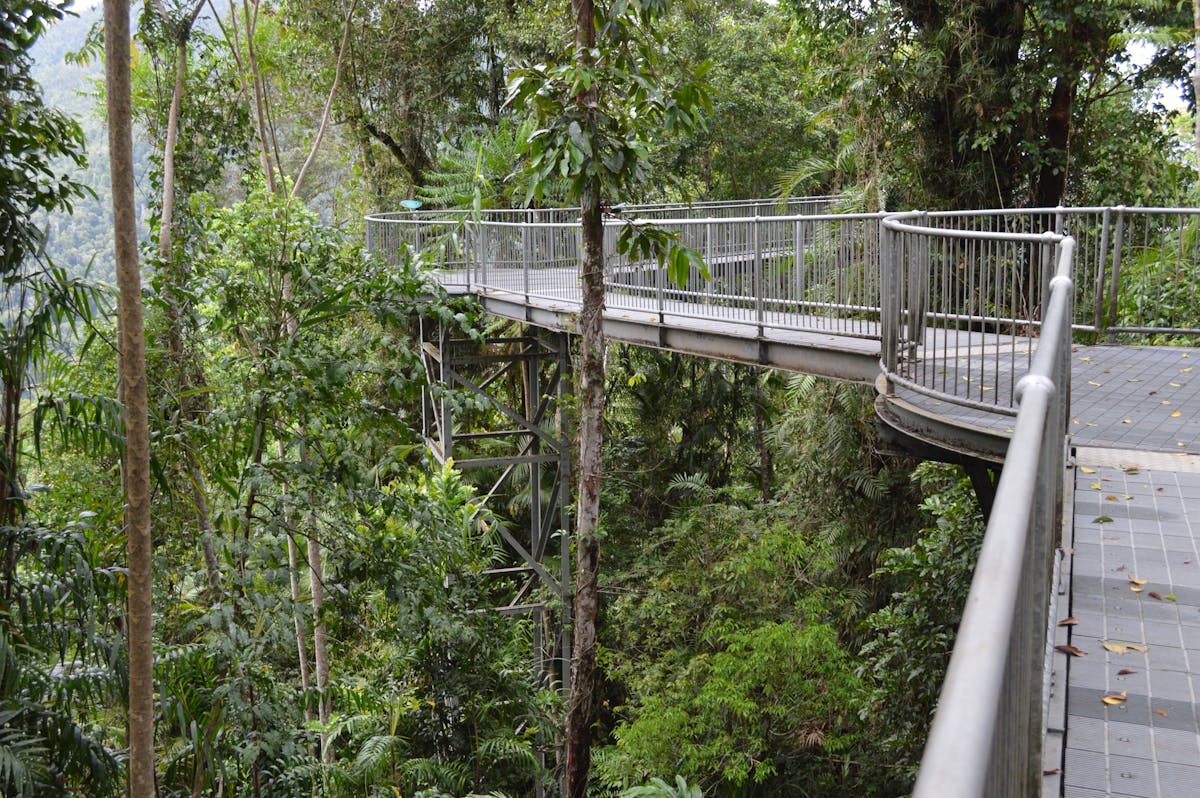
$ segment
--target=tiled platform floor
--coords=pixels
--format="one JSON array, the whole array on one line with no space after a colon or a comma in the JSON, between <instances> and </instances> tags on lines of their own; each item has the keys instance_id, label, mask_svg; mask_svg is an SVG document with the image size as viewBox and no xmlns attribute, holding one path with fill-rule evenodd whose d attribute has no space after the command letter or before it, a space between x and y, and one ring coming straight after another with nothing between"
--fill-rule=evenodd
<instances>
[{"instance_id":1,"label":"tiled platform floor","mask_svg":"<svg viewBox=\"0 0 1200 798\"><path fill-rule=\"evenodd\" d=\"M1183 798L1200 794L1200 458L1093 450L1079 452L1074 495L1074 548L1070 613L1079 623L1071 628L1070 642L1086 653L1069 659L1068 707L1063 785L1066 798L1105 796ZM1103 647L1104 642L1144 644L1146 651L1111 652ZM1121 704L1105 705L1100 696L1124 690L1128 698Z\"/></svg>"},{"instance_id":2,"label":"tiled platform floor","mask_svg":"<svg viewBox=\"0 0 1200 798\"><path fill-rule=\"evenodd\" d=\"M1074 444L1146 451L1175 452L1200 449L1200 350L1165 347L1088 346L1075 348L1072 360L1072 422L1069 430Z\"/></svg>"}]
</instances>

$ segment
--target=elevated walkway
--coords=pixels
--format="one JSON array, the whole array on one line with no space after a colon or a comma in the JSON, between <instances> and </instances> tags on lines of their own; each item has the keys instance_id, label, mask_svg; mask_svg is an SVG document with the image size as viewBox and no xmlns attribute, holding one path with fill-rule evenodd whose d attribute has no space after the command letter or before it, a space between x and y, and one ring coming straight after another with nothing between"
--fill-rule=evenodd
<instances>
[{"instance_id":1,"label":"elevated walkway","mask_svg":"<svg viewBox=\"0 0 1200 798\"><path fill-rule=\"evenodd\" d=\"M703 255L712 268L675 287L657 264L631 261L616 252L616 233L628 218L608 222L605 331L612 340L874 385L889 446L966 464L978 487L992 483L985 470L1005 467L914 796L1073 795L1200 796L1200 675L1200 543L1200 392L1190 378L1200 349L1118 345L1114 341L1200 341L1200 209L1097 208L897 214L832 214L831 203L808 199L802 208L706 205L703 218L688 218L688 208L627 209L665 229ZM491 216L392 214L367 218L368 246L382 258L401 258L403 245L420 250L447 292L475 295L488 312L549 330L572 334L579 311L578 230L566 211L500 213ZM1055 651L1054 645L1076 645L1082 657ZM1055 625L1072 613L1075 625Z\"/></svg>"}]
</instances>

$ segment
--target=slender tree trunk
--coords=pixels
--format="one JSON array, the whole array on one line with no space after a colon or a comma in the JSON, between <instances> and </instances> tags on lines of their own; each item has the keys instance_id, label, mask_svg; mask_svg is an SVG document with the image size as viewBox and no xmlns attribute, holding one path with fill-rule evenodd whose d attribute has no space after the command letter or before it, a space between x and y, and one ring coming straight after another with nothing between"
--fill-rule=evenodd
<instances>
[{"instance_id":1,"label":"slender tree trunk","mask_svg":"<svg viewBox=\"0 0 1200 798\"><path fill-rule=\"evenodd\" d=\"M187 282L186 270L178 267L172 256L174 237L174 212L176 200L175 160L182 103L186 88L188 45L190 33L207 0L197 0L186 20L176 23L161 0L156 0L155 7L164 24L169 28L177 26L176 69L163 152L163 183L158 241L158 252L162 267L168 271L168 287L166 292L168 348L178 373L182 396L194 393L202 396L207 385L203 369L197 365L189 363L183 341L183 289ZM221 592L220 569L213 542L213 533L207 499L206 479L201 464L192 451L186 455L198 531L209 584L215 595ZM189 400L180 398L180 418L185 421L196 421L196 413Z\"/></svg>"},{"instance_id":2,"label":"slender tree trunk","mask_svg":"<svg viewBox=\"0 0 1200 798\"><path fill-rule=\"evenodd\" d=\"M358 1L354 0L345 18L343 34L338 52L333 80L323 108L321 120L311 149L297 176L291 189L290 196L296 197L312 164L315 160L331 117L333 101L340 81L347 47L350 38L352 18Z\"/></svg>"},{"instance_id":3,"label":"slender tree trunk","mask_svg":"<svg viewBox=\"0 0 1200 798\"><path fill-rule=\"evenodd\" d=\"M3 440L3 463L0 469L0 526L11 526L17 519L17 497L15 489L19 481L19 433L20 403L23 384L20 373L15 369L5 369L11 372L3 384L3 397L0 412L2 416ZM10 569L6 568L6 576L11 576ZM6 595L6 599L11 599L11 595Z\"/></svg>"},{"instance_id":4,"label":"slender tree trunk","mask_svg":"<svg viewBox=\"0 0 1200 798\"><path fill-rule=\"evenodd\" d=\"M129 795L133 798L153 798L155 787L151 569L150 482L146 369L140 274L138 264L132 153L129 4L124 0L104 0L108 127L114 220L114 234L119 298L121 370L124 389L126 450L124 461L126 508L129 675Z\"/></svg>"},{"instance_id":5,"label":"slender tree trunk","mask_svg":"<svg viewBox=\"0 0 1200 798\"><path fill-rule=\"evenodd\" d=\"M599 185L593 178L581 196L583 298L579 322L580 339L580 411L578 504L577 509L573 649L573 677L564 729L563 790L564 798L585 798L589 774L596 674L596 626L598 611L598 566L600 551L598 535L603 417L605 406L605 344L603 330L604 286L603 220ZM591 68L595 39L593 0L572 0L576 31L575 61L582 68ZM575 101L594 129L596 122L596 92L594 87L580 92Z\"/></svg>"},{"instance_id":6,"label":"slender tree trunk","mask_svg":"<svg viewBox=\"0 0 1200 798\"><path fill-rule=\"evenodd\" d=\"M1192 80L1195 99L1200 97L1200 0L1193 0L1193 13L1195 60L1193 65ZM1200 99L1197 99L1195 113L1195 150L1197 161L1197 168L1200 169Z\"/></svg>"},{"instance_id":7,"label":"slender tree trunk","mask_svg":"<svg viewBox=\"0 0 1200 798\"><path fill-rule=\"evenodd\" d=\"M158 246L160 259L165 262L171 257L175 197L175 153L178 136L179 117L187 74L187 36L181 35L177 44L175 81L169 110L166 136L163 157L163 191Z\"/></svg>"},{"instance_id":8,"label":"slender tree trunk","mask_svg":"<svg viewBox=\"0 0 1200 798\"><path fill-rule=\"evenodd\" d=\"M203 557L210 588L215 596L223 595L219 562L213 542L213 532L207 495L206 481L199 463L194 454L190 454L190 479Z\"/></svg>"},{"instance_id":9,"label":"slender tree trunk","mask_svg":"<svg viewBox=\"0 0 1200 798\"><path fill-rule=\"evenodd\" d=\"M762 368L751 370L751 377L754 383L754 419L756 439L759 451L760 469L760 488L763 501L769 500L773 473L773 462L770 447L767 440L767 428L764 407L765 403L762 380L764 376Z\"/></svg>"},{"instance_id":10,"label":"slender tree trunk","mask_svg":"<svg viewBox=\"0 0 1200 798\"><path fill-rule=\"evenodd\" d=\"M307 549L314 621L314 665L316 684L318 695L318 718L321 725L321 741L322 761L328 763L333 762L333 750L328 737L327 727L330 721L331 705L327 692L330 669L327 640L327 625L321 618L324 599L323 584L323 565L314 522L314 528L310 530Z\"/></svg>"},{"instance_id":11,"label":"slender tree trunk","mask_svg":"<svg viewBox=\"0 0 1200 798\"><path fill-rule=\"evenodd\" d=\"M311 684L311 678L305 631L299 613L294 610L293 616L302 691L305 695L304 712L305 723L312 722L312 713L307 699ZM289 532L287 539L290 592L293 605L298 608L301 599L299 582L298 559L298 549L294 536Z\"/></svg>"},{"instance_id":12,"label":"slender tree trunk","mask_svg":"<svg viewBox=\"0 0 1200 798\"><path fill-rule=\"evenodd\" d=\"M272 149L268 135L268 127L265 109L265 90L258 65L256 49L253 41L255 33L258 8L258 0L253 0L253 14L251 10L251 0L243 0L243 10L246 33L247 59L249 65L255 106L255 116L260 147L260 160L268 190L273 194L277 192L277 184L275 176L275 164L271 154Z\"/></svg>"}]
</instances>

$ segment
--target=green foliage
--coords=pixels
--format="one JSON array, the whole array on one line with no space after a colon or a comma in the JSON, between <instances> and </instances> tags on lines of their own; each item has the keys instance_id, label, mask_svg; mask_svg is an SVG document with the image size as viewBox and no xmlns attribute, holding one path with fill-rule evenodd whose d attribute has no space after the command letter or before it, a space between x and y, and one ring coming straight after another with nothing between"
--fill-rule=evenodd
<instances>
[{"instance_id":1,"label":"green foliage","mask_svg":"<svg viewBox=\"0 0 1200 798\"><path fill-rule=\"evenodd\" d=\"M876 577L893 588L890 602L865 620L872 636L859 653L862 663L858 673L870 687L870 696L863 715L890 763L899 769L900 780L912 778L920 758L974 570L985 525L969 481L954 467L927 462L917 468L913 478L927 495L920 508L934 520L936 525L924 529L912 545L889 549L882 554Z\"/></svg>"},{"instance_id":2,"label":"green foliage","mask_svg":"<svg viewBox=\"0 0 1200 798\"><path fill-rule=\"evenodd\" d=\"M2 529L0 535L9 571L4 583L0 614L0 787L7 796L68 796L85 789L92 796L116 795L119 782L114 740L105 729L104 716L95 710L118 702L123 690L122 642L109 625L116 618L109 610L120 606L122 595L120 570L111 562L113 551L100 549L91 541L93 526L90 519L82 519L58 531L31 523Z\"/></svg>"},{"instance_id":3,"label":"green foliage","mask_svg":"<svg viewBox=\"0 0 1200 798\"><path fill-rule=\"evenodd\" d=\"M609 355L609 411L607 419L605 512L612 535L622 535L624 530L650 530L664 522L676 503L691 501L691 497L745 483L762 484L763 472L771 470L770 451L763 457L768 429L776 410L773 393L780 382L780 374L739 365L617 344ZM620 540L613 556L621 559L627 554Z\"/></svg>"},{"instance_id":4,"label":"green foliage","mask_svg":"<svg viewBox=\"0 0 1200 798\"><path fill-rule=\"evenodd\" d=\"M45 105L40 88L31 75L32 64L30 50L49 25L64 16L67 3L42 0L19 0L0 9L0 116L3 120L4 135L0 142L0 239L6 243L0 253L0 274L6 277L21 269L27 259L38 254L44 241L44 230L37 224L38 214L62 208L70 212L72 200L86 195L86 188L63 173L56 159L67 158L82 168L84 144L81 129L70 117Z\"/></svg>"},{"instance_id":5,"label":"green foliage","mask_svg":"<svg viewBox=\"0 0 1200 798\"><path fill-rule=\"evenodd\" d=\"M427 175L427 183L417 194L428 205L435 207L482 209L519 207L530 194L529 175L523 168L522 150L534 129L531 119L518 125L504 118L494 128L479 132L467 132L458 146L444 140L439 148L436 169ZM563 190L550 187L543 189L543 199L553 201L560 198Z\"/></svg>"},{"instance_id":6,"label":"green foliage","mask_svg":"<svg viewBox=\"0 0 1200 798\"><path fill-rule=\"evenodd\" d=\"M1181 218L1169 217L1165 224L1154 218L1124 221L1126 240L1138 242L1128 248L1121 261L1121 284L1116 306L1117 316L1108 322L1115 326L1167 329L1195 329L1200 323L1200 308L1197 304L1196 280L1200 278L1200 260L1197 256L1200 245L1200 223L1194 215ZM1195 336L1164 334L1130 337L1158 345L1194 345Z\"/></svg>"},{"instance_id":7,"label":"green foliage","mask_svg":"<svg viewBox=\"0 0 1200 798\"><path fill-rule=\"evenodd\" d=\"M657 777L653 777L649 783L629 788L621 793L621 798L703 798L703 794L699 787L688 784L682 776L676 775L674 785L669 784Z\"/></svg>"},{"instance_id":8,"label":"green foliage","mask_svg":"<svg viewBox=\"0 0 1200 798\"><path fill-rule=\"evenodd\" d=\"M595 184L616 201L637 190L646 179L645 167L654 136L702 129L708 101L708 88L699 82L708 66L697 66L694 76L682 70L673 73L666 68L669 51L667 39L655 23L667 7L661 0L623 0L609 7L596 9L597 45L586 65L560 53L557 63L546 62L515 71L509 83L509 102L534 120L537 128L527 141L528 168L532 176L529 200L541 197L545 186L557 179L568 181L570 199L581 197L586 186ZM580 98L594 95L594 107Z\"/></svg>"},{"instance_id":9,"label":"green foliage","mask_svg":"<svg viewBox=\"0 0 1200 798\"><path fill-rule=\"evenodd\" d=\"M357 715L343 718L353 758L338 766L348 794L412 792L434 788L454 795L494 788L528 793L533 783L548 781L537 760L539 733L550 725L551 696L539 693L524 661L530 646L526 628L492 611L491 589L482 572L495 564L500 545L487 531L494 522L472 498L472 490L449 468L389 489L391 513L379 523L365 524L340 555L331 581L349 592L337 625L347 633L357 628L364 637L359 679L344 685L340 702L357 708Z\"/></svg>"},{"instance_id":10,"label":"green foliage","mask_svg":"<svg viewBox=\"0 0 1200 798\"><path fill-rule=\"evenodd\" d=\"M882 455L874 448L874 392L868 388L795 375L788 382L784 415L774 434L780 450L780 469L788 474L784 490L802 499L820 525L820 533L853 588L851 592L863 609L879 604L882 586L869 579L884 548L907 541L915 528L913 511L917 501L909 481L913 463L904 459Z\"/></svg>"},{"instance_id":11,"label":"green foliage","mask_svg":"<svg viewBox=\"0 0 1200 798\"><path fill-rule=\"evenodd\" d=\"M605 783L617 787L640 783L650 774L678 772L693 783L711 784L716 793L797 794L798 789L814 789L829 772L825 759L845 752L854 740L855 708L861 690L848 654L828 620L841 614L836 605L845 602L833 585L836 569L828 551L811 537L811 526L784 504L760 506L704 505L684 512L657 532L621 586L630 590L610 610L614 650L606 658L610 674L628 686L631 700L614 732L615 744L598 758L598 773Z\"/></svg>"}]
</instances>

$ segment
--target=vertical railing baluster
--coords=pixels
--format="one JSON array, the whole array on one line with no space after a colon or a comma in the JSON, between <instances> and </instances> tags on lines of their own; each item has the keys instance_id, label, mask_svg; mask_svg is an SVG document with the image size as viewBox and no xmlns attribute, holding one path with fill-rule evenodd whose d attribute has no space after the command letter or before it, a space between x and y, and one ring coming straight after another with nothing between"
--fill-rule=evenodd
<instances>
[{"instance_id":1,"label":"vertical railing baluster","mask_svg":"<svg viewBox=\"0 0 1200 798\"><path fill-rule=\"evenodd\" d=\"M521 225L520 232L523 291L526 305L529 305L530 287L530 263L529 240L529 223Z\"/></svg>"},{"instance_id":2,"label":"vertical railing baluster","mask_svg":"<svg viewBox=\"0 0 1200 798\"><path fill-rule=\"evenodd\" d=\"M1118 302L1120 291L1121 269L1123 254L1123 248L1125 209L1124 204L1116 207L1117 216L1115 222L1115 228L1113 252L1113 264L1109 292L1109 309L1106 327L1119 326L1118 309Z\"/></svg>"},{"instance_id":3,"label":"vertical railing baluster","mask_svg":"<svg viewBox=\"0 0 1200 798\"><path fill-rule=\"evenodd\" d=\"M763 337L764 326L763 309L763 295L762 252L760 237L760 230L759 217L756 213L753 223L753 238L754 254L752 278L757 336L761 341Z\"/></svg>"},{"instance_id":4,"label":"vertical railing baluster","mask_svg":"<svg viewBox=\"0 0 1200 798\"><path fill-rule=\"evenodd\" d=\"M1102 335L1107 327L1104 314L1105 270L1110 239L1111 207L1105 207L1102 212L1102 224L1099 255L1096 265L1092 323L1098 335Z\"/></svg>"}]
</instances>

